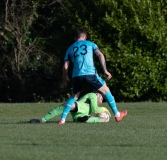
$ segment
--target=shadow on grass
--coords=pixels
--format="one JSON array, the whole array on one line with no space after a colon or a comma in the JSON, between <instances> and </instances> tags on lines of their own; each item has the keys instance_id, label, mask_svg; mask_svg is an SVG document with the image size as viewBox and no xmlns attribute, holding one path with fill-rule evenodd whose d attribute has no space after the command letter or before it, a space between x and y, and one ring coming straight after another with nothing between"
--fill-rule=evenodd
<instances>
[{"instance_id":1,"label":"shadow on grass","mask_svg":"<svg viewBox=\"0 0 167 160\"><path fill-rule=\"evenodd\" d=\"M22 121L18 122L0 122L0 124L30 124L34 125L43 124L57 124L58 121L48 121L45 123L30 123L30 121ZM66 123L75 123L71 121L70 121L66 121Z\"/></svg>"},{"instance_id":2,"label":"shadow on grass","mask_svg":"<svg viewBox=\"0 0 167 160\"><path fill-rule=\"evenodd\" d=\"M111 146L120 147L148 147L152 148L159 147L161 146L166 148L167 146L167 145L157 145L143 144L116 144L118 145L113 145Z\"/></svg>"}]
</instances>

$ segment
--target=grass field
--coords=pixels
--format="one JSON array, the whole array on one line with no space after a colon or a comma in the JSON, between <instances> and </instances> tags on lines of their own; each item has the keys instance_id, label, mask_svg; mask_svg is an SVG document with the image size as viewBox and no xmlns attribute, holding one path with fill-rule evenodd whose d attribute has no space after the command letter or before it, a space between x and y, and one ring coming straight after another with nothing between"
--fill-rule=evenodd
<instances>
[{"instance_id":1,"label":"grass field","mask_svg":"<svg viewBox=\"0 0 167 160\"><path fill-rule=\"evenodd\" d=\"M118 123L114 119L113 114L109 123L96 123L92 124L78 123L73 123L70 114L65 125L56 125L60 117L56 117L44 124L30 124L29 121L32 118L37 118L42 116L55 107L58 104L52 103L32 103L10 104L0 104L0 160L117 160L115 159L124 160L167 160L167 103L156 103L147 102L143 103L117 103L119 110L128 109L128 116ZM103 106L107 106L107 104L103 104Z\"/></svg>"}]
</instances>

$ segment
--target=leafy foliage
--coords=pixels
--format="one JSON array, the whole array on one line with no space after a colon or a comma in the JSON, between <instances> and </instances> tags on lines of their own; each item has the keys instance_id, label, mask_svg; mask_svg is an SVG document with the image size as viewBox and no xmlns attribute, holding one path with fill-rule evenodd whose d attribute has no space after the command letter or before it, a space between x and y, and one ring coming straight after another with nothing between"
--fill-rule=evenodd
<instances>
[{"instance_id":1,"label":"leafy foliage","mask_svg":"<svg viewBox=\"0 0 167 160\"><path fill-rule=\"evenodd\" d=\"M103 1L92 1L87 4L89 2L81 1L74 1L78 4L75 13L75 20L78 24L86 26L90 34L90 39L93 39L99 46L105 55L106 57L108 69L112 73L113 77L112 81L107 82L116 98L119 101L133 101L150 100L154 101L165 100L167 99L167 75L164 69L167 67L166 59L167 55L166 40L167 35L166 28L166 1L159 2L149 1L131 1L125 0L121 1L109 0ZM98 70L101 65L97 65ZM86 3L89 8L86 8ZM84 12L85 16L82 16Z\"/></svg>"},{"instance_id":2,"label":"leafy foliage","mask_svg":"<svg viewBox=\"0 0 167 160\"><path fill-rule=\"evenodd\" d=\"M11 101L15 102L28 101L61 101L66 99L71 91L71 85L67 88L61 88L62 68L63 60L66 49L70 44L74 42L73 35L73 31L78 27L83 26L87 29L89 34L88 38L96 43L104 54L107 62L107 67L113 76L112 80L106 82L117 101L162 101L167 100L167 48L166 44L167 40L167 2L164 0L159 1L149 0L101 0L97 1L93 0L89 1L81 0L71 0L60 1L46 0L39 1L23 0L18 2L15 0L11 1L7 0L6 2L1 3L0 19L1 23L0 28L0 50L2 54L0 54L0 80L1 96L0 101ZM104 77L99 61L95 58L95 64L100 75ZM8 7L20 5L20 8L15 9L11 8L13 12L7 12L5 7L8 2ZM90 87L86 87L82 93L90 91ZM14 33L11 30L11 26L16 28ZM25 19L22 18L26 15ZM71 72L70 68L69 77ZM19 12L14 12L20 10Z\"/></svg>"}]
</instances>

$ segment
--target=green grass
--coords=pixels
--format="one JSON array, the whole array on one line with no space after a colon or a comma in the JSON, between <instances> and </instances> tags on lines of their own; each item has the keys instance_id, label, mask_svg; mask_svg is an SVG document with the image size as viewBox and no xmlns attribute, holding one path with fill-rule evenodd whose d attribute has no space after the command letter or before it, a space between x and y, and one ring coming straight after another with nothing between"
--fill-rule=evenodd
<instances>
[{"instance_id":1,"label":"green grass","mask_svg":"<svg viewBox=\"0 0 167 160\"><path fill-rule=\"evenodd\" d=\"M115 159L124 160L155 160L159 159L163 160L167 160L167 103L155 103L147 102L143 103L117 103L119 110L128 109L128 116L118 123L114 119L113 114L109 123L96 123L92 124L78 123L73 123L70 114L65 125L57 125L59 117L51 119L51 120L44 124L30 124L29 121L32 118L37 118L42 116L55 107L58 104L50 103L32 103L10 104L0 104L0 159L3 160L117 160ZM107 106L105 103L103 106Z\"/></svg>"}]
</instances>

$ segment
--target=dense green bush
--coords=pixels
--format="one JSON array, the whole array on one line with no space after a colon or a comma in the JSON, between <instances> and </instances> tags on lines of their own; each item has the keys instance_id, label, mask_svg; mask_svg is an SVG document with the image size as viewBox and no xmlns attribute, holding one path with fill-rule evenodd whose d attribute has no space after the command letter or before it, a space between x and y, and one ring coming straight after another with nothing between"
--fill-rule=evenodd
<instances>
[{"instance_id":1,"label":"dense green bush","mask_svg":"<svg viewBox=\"0 0 167 160\"><path fill-rule=\"evenodd\" d=\"M75 23L70 23L74 28L76 23L78 24L86 26L90 34L90 39L95 41L100 47L100 48L104 53L106 57L108 69L113 74L113 79L107 83L110 87L112 92L118 101L138 101L147 100L158 101L167 99L167 75L166 71L167 67L167 49L166 45L167 39L167 25L166 21L167 7L167 2L165 1L158 2L149 0L142 0L144 1L136 0L132 1L124 0L117 1L113 0L102 0L100 1L93 1L89 2L81 1L74 1L78 4L73 13L75 13ZM100 65L98 63L96 68L100 69Z\"/></svg>"},{"instance_id":2,"label":"dense green bush","mask_svg":"<svg viewBox=\"0 0 167 160\"><path fill-rule=\"evenodd\" d=\"M34 44L38 49L36 53L29 57L29 61L22 63L20 74L21 80L12 71L12 65L9 60L15 45L15 41L9 33L4 32L10 41L6 42L0 36L1 47L0 64L1 68L0 72L1 82L0 86L1 90L1 96L0 101L8 101L12 98L12 101L63 101L71 92L71 85L65 89L61 88L63 59L67 48L74 41L73 37L74 29L81 26L87 28L89 34L88 38L96 43L104 54L107 62L107 67L113 77L110 81L106 81L117 101L163 101L167 100L167 24L167 0L162 0L158 1L152 0L93 0L89 1L81 0L68 0L55 2L51 0L47 1L29 1L34 5L36 9L33 14L36 18L30 27L27 27L26 37L23 37L24 46L28 47L37 36L38 40ZM104 76L99 62L97 58L95 64L101 76ZM4 17L4 10L1 10L1 22ZM83 93L90 91L88 86ZM36 59L40 57L40 61ZM0 28L3 32L3 27ZM69 73L71 73L71 67ZM1 5L0 7L5 8Z\"/></svg>"}]
</instances>

